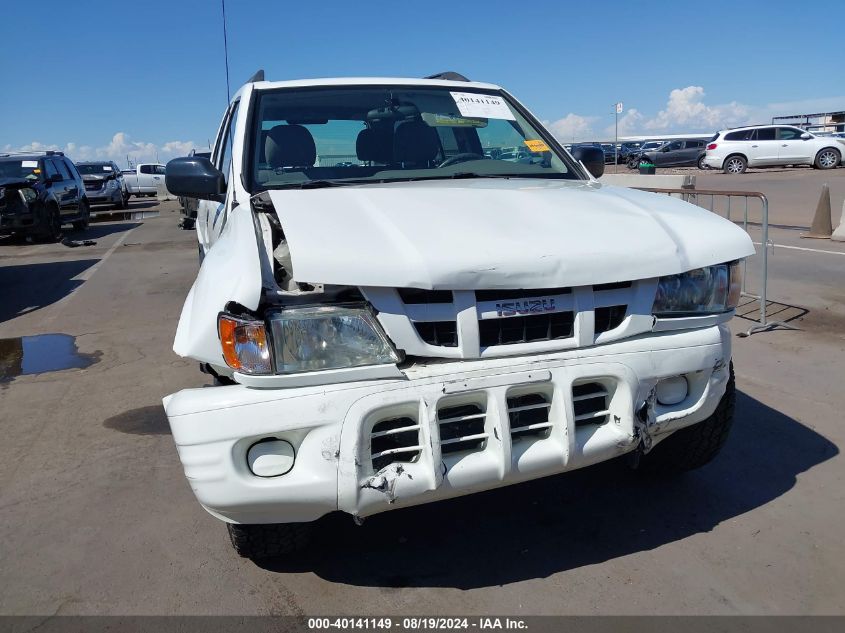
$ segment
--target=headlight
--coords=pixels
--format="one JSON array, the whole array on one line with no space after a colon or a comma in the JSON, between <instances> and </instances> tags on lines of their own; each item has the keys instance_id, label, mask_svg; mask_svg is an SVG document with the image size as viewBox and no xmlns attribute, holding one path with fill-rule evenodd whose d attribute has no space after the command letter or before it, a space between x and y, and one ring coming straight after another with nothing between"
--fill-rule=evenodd
<instances>
[{"instance_id":1,"label":"headlight","mask_svg":"<svg viewBox=\"0 0 845 633\"><path fill-rule=\"evenodd\" d=\"M660 277L652 311L655 316L675 316L709 314L729 311L736 308L740 296L741 282L741 273L738 262L728 263L698 269L677 275Z\"/></svg>"},{"instance_id":2,"label":"headlight","mask_svg":"<svg viewBox=\"0 0 845 633\"><path fill-rule=\"evenodd\" d=\"M399 357L370 311L361 307L321 306L288 309L270 312L266 321L246 320L223 314L219 318L218 326L224 359L229 367L239 372L256 375L276 373L283 374L393 363L398 362Z\"/></svg>"},{"instance_id":3,"label":"headlight","mask_svg":"<svg viewBox=\"0 0 845 633\"><path fill-rule=\"evenodd\" d=\"M116 188L118 183L114 180L109 180L106 185L107 189L112 189Z\"/></svg>"},{"instance_id":4,"label":"headlight","mask_svg":"<svg viewBox=\"0 0 845 633\"><path fill-rule=\"evenodd\" d=\"M398 362L398 356L371 312L364 308L323 306L319 307L295 308L271 313L268 319L273 347L276 373L290 373L394 363Z\"/></svg>"}]
</instances>

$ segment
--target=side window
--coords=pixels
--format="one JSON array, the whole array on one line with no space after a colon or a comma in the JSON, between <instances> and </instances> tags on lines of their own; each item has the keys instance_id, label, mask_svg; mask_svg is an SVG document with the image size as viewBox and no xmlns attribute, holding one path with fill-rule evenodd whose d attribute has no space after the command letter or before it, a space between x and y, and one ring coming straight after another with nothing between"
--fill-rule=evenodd
<instances>
[{"instance_id":1,"label":"side window","mask_svg":"<svg viewBox=\"0 0 845 633\"><path fill-rule=\"evenodd\" d=\"M140 173L145 174L152 174L153 172L153 166L151 165L146 164L140 166Z\"/></svg>"},{"instance_id":2,"label":"side window","mask_svg":"<svg viewBox=\"0 0 845 633\"><path fill-rule=\"evenodd\" d=\"M748 130L742 130L729 133L725 135L724 140L729 141L736 141L751 140L755 130L750 129Z\"/></svg>"},{"instance_id":3,"label":"side window","mask_svg":"<svg viewBox=\"0 0 845 633\"><path fill-rule=\"evenodd\" d=\"M796 128L786 127L778 127L777 130L777 138L780 140L795 140L800 139L801 135L803 131Z\"/></svg>"},{"instance_id":4,"label":"side window","mask_svg":"<svg viewBox=\"0 0 845 633\"><path fill-rule=\"evenodd\" d=\"M81 179L81 178L73 162L66 158L65 157L64 161L72 177L77 180Z\"/></svg>"},{"instance_id":5,"label":"side window","mask_svg":"<svg viewBox=\"0 0 845 633\"><path fill-rule=\"evenodd\" d=\"M216 137L212 152L211 159L212 164L217 165L218 163L218 158L222 149L223 139L227 129L231 109L227 109L224 113L224 116L218 131L217 137Z\"/></svg>"},{"instance_id":6,"label":"side window","mask_svg":"<svg viewBox=\"0 0 845 633\"><path fill-rule=\"evenodd\" d=\"M240 102L236 102L230 116L225 133L224 142L217 167L224 175L224 179L228 187L232 157L232 151L234 142L235 126Z\"/></svg>"},{"instance_id":7,"label":"side window","mask_svg":"<svg viewBox=\"0 0 845 633\"><path fill-rule=\"evenodd\" d=\"M761 141L770 141L775 140L775 128L769 127L765 128L758 128L757 133L756 140Z\"/></svg>"},{"instance_id":8,"label":"side window","mask_svg":"<svg viewBox=\"0 0 845 633\"><path fill-rule=\"evenodd\" d=\"M695 149L703 147L704 144L703 141L687 141L685 145L686 149Z\"/></svg>"},{"instance_id":9,"label":"side window","mask_svg":"<svg viewBox=\"0 0 845 633\"><path fill-rule=\"evenodd\" d=\"M50 179L54 176L59 174L52 160L45 160L43 161L46 174L46 179Z\"/></svg>"},{"instance_id":10,"label":"side window","mask_svg":"<svg viewBox=\"0 0 845 633\"><path fill-rule=\"evenodd\" d=\"M678 141L677 141L670 143L667 147L667 151L673 151L680 150L682 147L682 142Z\"/></svg>"},{"instance_id":11,"label":"side window","mask_svg":"<svg viewBox=\"0 0 845 633\"><path fill-rule=\"evenodd\" d=\"M61 175L64 180L73 180L69 170L62 159L52 161Z\"/></svg>"},{"instance_id":12,"label":"side window","mask_svg":"<svg viewBox=\"0 0 845 633\"><path fill-rule=\"evenodd\" d=\"M166 170L165 166L161 165L155 165L154 168L154 174L159 175L164 175L166 174Z\"/></svg>"}]
</instances>

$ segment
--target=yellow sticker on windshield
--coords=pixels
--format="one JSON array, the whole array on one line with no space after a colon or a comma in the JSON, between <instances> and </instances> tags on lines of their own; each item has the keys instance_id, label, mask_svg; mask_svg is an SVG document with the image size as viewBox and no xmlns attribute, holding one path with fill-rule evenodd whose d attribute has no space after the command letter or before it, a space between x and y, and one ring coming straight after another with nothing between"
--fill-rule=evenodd
<instances>
[{"instance_id":1,"label":"yellow sticker on windshield","mask_svg":"<svg viewBox=\"0 0 845 633\"><path fill-rule=\"evenodd\" d=\"M546 143L542 140L526 139L523 143L533 152L546 152L551 150Z\"/></svg>"}]
</instances>

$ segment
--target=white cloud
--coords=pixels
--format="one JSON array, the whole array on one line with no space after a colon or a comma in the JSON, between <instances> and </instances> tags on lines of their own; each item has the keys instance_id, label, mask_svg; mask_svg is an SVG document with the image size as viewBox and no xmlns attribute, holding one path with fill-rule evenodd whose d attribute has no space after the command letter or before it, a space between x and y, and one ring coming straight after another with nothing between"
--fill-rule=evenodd
<instances>
[{"instance_id":1,"label":"white cloud","mask_svg":"<svg viewBox=\"0 0 845 633\"><path fill-rule=\"evenodd\" d=\"M544 121L544 125L562 142L572 142L586 140L590 138L593 134L592 125L599 118L591 116L583 116L572 113L568 113L565 117L552 122Z\"/></svg>"},{"instance_id":2,"label":"white cloud","mask_svg":"<svg viewBox=\"0 0 845 633\"><path fill-rule=\"evenodd\" d=\"M69 142L62 146L55 144L47 144L36 141L17 147L8 144L3 147L3 151L35 151L58 150L64 151L71 159L79 161L86 160L113 160L120 165L124 165L128 155L133 162L158 161L165 162L171 158L185 155L196 146L192 141L168 141L160 145L150 142L133 140L124 132L116 132L108 144L97 147L89 145L79 145L74 142Z\"/></svg>"},{"instance_id":3,"label":"white cloud","mask_svg":"<svg viewBox=\"0 0 845 633\"><path fill-rule=\"evenodd\" d=\"M644 123L644 128L650 130L663 130L681 128L694 129L716 129L739 124L747 120L750 108L735 101L725 105L709 106L703 102L705 94L703 87L699 86L689 86L681 89L673 89L670 93L666 108L658 112L656 116Z\"/></svg>"},{"instance_id":4,"label":"white cloud","mask_svg":"<svg viewBox=\"0 0 845 633\"><path fill-rule=\"evenodd\" d=\"M765 104L758 106L749 105L734 101L724 104L711 105L705 102L706 93L701 85L674 89L670 92L665 106L652 116L648 116L636 108L629 108L618 120L619 137L655 134L709 133L732 126L770 123L772 117L797 114L841 110L845 105L845 96ZM614 137L614 125L612 121L599 132L593 131L593 123L609 121L609 117L597 117L571 113L555 122L543 122L558 138L565 142L589 140L608 140Z\"/></svg>"}]
</instances>

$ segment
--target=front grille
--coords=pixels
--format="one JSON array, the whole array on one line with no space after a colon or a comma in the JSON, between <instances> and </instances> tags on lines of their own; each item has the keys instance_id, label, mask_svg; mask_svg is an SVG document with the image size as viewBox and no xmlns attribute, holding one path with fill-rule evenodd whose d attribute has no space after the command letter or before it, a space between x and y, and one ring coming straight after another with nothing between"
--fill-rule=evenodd
<instances>
[{"instance_id":1,"label":"front grille","mask_svg":"<svg viewBox=\"0 0 845 633\"><path fill-rule=\"evenodd\" d=\"M447 304L453 302L453 296L451 291L433 290L426 290L411 288L400 288L398 291L403 303L411 305L428 304Z\"/></svg>"},{"instance_id":2,"label":"front grille","mask_svg":"<svg viewBox=\"0 0 845 633\"><path fill-rule=\"evenodd\" d=\"M475 403L440 406L437 412L438 425L440 433L441 454L447 454L461 452L470 452L483 450L486 445L488 435L485 431L485 420L486 414L482 405Z\"/></svg>"},{"instance_id":3,"label":"front grille","mask_svg":"<svg viewBox=\"0 0 845 633\"><path fill-rule=\"evenodd\" d=\"M572 288L552 288L548 289L521 289L499 290L475 290L476 301L496 301L514 299L527 299L539 297L544 297L568 294L572 292Z\"/></svg>"},{"instance_id":4,"label":"front grille","mask_svg":"<svg viewBox=\"0 0 845 633\"><path fill-rule=\"evenodd\" d=\"M422 448L420 440L420 426L413 418L406 416L400 416L379 421L373 426L370 437L370 452L373 470L377 471L392 463L413 462L419 458Z\"/></svg>"},{"instance_id":5,"label":"front grille","mask_svg":"<svg viewBox=\"0 0 845 633\"><path fill-rule=\"evenodd\" d=\"M549 436L552 424L549 420L549 411L552 404L544 393L531 393L522 395L512 396L507 397L508 414L510 423L510 433L513 440L531 437L538 438L545 438Z\"/></svg>"},{"instance_id":6,"label":"front grille","mask_svg":"<svg viewBox=\"0 0 845 633\"><path fill-rule=\"evenodd\" d=\"M591 382L573 385L572 394L575 426L600 425L606 423L609 415L608 406L608 400L609 396L607 388L603 384L596 382Z\"/></svg>"},{"instance_id":7,"label":"front grille","mask_svg":"<svg viewBox=\"0 0 845 633\"><path fill-rule=\"evenodd\" d=\"M104 181L84 181L85 191L97 191L101 190L104 184Z\"/></svg>"},{"instance_id":8,"label":"front grille","mask_svg":"<svg viewBox=\"0 0 845 633\"><path fill-rule=\"evenodd\" d=\"M557 312L551 313L493 319L484 319L479 321L480 347L485 347L543 341L565 339L573 336L574 312Z\"/></svg>"},{"instance_id":9,"label":"front grille","mask_svg":"<svg viewBox=\"0 0 845 633\"><path fill-rule=\"evenodd\" d=\"M612 306L595 308L595 333L598 334L614 329L620 326L625 317L627 309L627 305L616 305Z\"/></svg>"},{"instance_id":10,"label":"front grille","mask_svg":"<svg viewBox=\"0 0 845 633\"><path fill-rule=\"evenodd\" d=\"M435 321L431 322L414 322L415 329L424 342L430 345L448 347L455 347L458 345L457 326L455 321Z\"/></svg>"}]
</instances>

